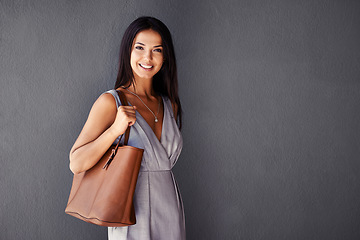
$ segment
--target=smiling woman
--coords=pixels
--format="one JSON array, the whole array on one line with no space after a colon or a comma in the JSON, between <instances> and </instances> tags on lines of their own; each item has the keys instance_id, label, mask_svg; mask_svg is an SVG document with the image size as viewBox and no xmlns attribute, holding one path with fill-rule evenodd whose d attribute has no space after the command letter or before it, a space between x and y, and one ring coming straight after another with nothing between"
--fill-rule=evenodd
<instances>
[{"instance_id":1,"label":"smiling woman","mask_svg":"<svg viewBox=\"0 0 360 240\"><path fill-rule=\"evenodd\" d=\"M124 227L108 227L108 236L110 240L120 240L129 239L146 240L150 239L163 240L185 240L185 220L183 204L179 189L171 169L178 160L183 144L181 133L181 106L178 94L178 87L176 61L171 35L167 27L158 19L151 17L140 17L130 24L125 32L121 43L120 52L119 70L114 89L103 92L95 102L90 112L87 120L81 132L70 151L70 168L75 174L91 169L99 160L111 145L124 142L124 138L120 138L127 128L131 125L128 145L144 149L140 170L134 195L134 204L137 224ZM120 90L126 97L130 106L122 106L118 94Z\"/></svg>"}]
</instances>

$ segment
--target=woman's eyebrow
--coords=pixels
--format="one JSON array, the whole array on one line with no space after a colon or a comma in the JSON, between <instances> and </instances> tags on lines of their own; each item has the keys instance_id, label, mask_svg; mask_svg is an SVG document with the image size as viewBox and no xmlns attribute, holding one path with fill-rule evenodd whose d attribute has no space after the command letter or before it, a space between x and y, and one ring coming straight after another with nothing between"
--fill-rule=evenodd
<instances>
[{"instance_id":1,"label":"woman's eyebrow","mask_svg":"<svg viewBox=\"0 0 360 240\"><path fill-rule=\"evenodd\" d=\"M140 42L136 42L135 44L139 44L144 46L146 45ZM157 46L152 46L155 47L162 47L162 45L155 45Z\"/></svg>"}]
</instances>

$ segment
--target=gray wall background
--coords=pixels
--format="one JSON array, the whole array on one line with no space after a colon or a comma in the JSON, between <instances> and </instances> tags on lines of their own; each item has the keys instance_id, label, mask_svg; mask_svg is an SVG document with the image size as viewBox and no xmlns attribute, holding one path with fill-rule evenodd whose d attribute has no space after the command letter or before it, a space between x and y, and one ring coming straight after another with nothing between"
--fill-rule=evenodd
<instances>
[{"instance_id":1,"label":"gray wall background","mask_svg":"<svg viewBox=\"0 0 360 240\"><path fill-rule=\"evenodd\" d=\"M118 0L96 1L0 0L0 149L1 153L0 182L0 239L107 239L106 228L85 223L64 213L73 177L68 167L68 154L87 117L92 104L102 92L112 88L116 77L120 41L126 27L136 18L143 15L155 16L165 22L172 32L178 60L181 98L184 110L184 149L174 171L184 200L188 239L328 239L360 239L360 112L360 1L289 1L285 0L267 1L185 1L153 0L122 1Z\"/></svg>"}]
</instances>

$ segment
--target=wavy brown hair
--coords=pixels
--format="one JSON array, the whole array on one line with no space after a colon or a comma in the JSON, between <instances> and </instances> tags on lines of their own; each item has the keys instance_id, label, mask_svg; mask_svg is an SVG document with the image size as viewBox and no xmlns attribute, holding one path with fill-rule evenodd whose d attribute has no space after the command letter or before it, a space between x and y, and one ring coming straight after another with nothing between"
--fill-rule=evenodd
<instances>
[{"instance_id":1,"label":"wavy brown hair","mask_svg":"<svg viewBox=\"0 0 360 240\"><path fill-rule=\"evenodd\" d=\"M114 89L118 89L121 85L127 88L133 84L134 80L133 72L130 63L131 48L136 34L144 30L150 29L159 33L162 39L163 53L164 61L161 69L154 75L152 83L155 92L160 95L167 96L172 103L176 103L178 107L177 119L180 130L182 126L182 110L180 100L178 94L178 84L176 60L171 33L164 23L154 17L143 16L133 21L126 30L123 36L120 47L119 64L119 69Z\"/></svg>"}]
</instances>

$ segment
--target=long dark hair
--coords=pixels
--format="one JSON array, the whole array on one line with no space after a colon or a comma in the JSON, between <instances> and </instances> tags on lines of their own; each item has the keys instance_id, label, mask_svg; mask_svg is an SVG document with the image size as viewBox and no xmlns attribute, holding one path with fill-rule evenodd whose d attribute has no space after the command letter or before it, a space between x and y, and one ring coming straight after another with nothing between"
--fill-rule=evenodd
<instances>
[{"instance_id":1,"label":"long dark hair","mask_svg":"<svg viewBox=\"0 0 360 240\"><path fill-rule=\"evenodd\" d=\"M178 107L177 117L180 130L182 126L182 110L180 100L178 94L178 81L177 74L176 59L171 34L166 25L159 20L153 17L143 16L133 21L125 31L120 47L119 68L115 86L115 90L121 86L128 88L133 84L134 78L130 62L130 58L132 46L136 34L144 30L150 29L159 33L162 39L163 53L164 61L161 69L154 75L152 83L154 91L158 94L163 95L168 97L172 103L176 103Z\"/></svg>"}]
</instances>

